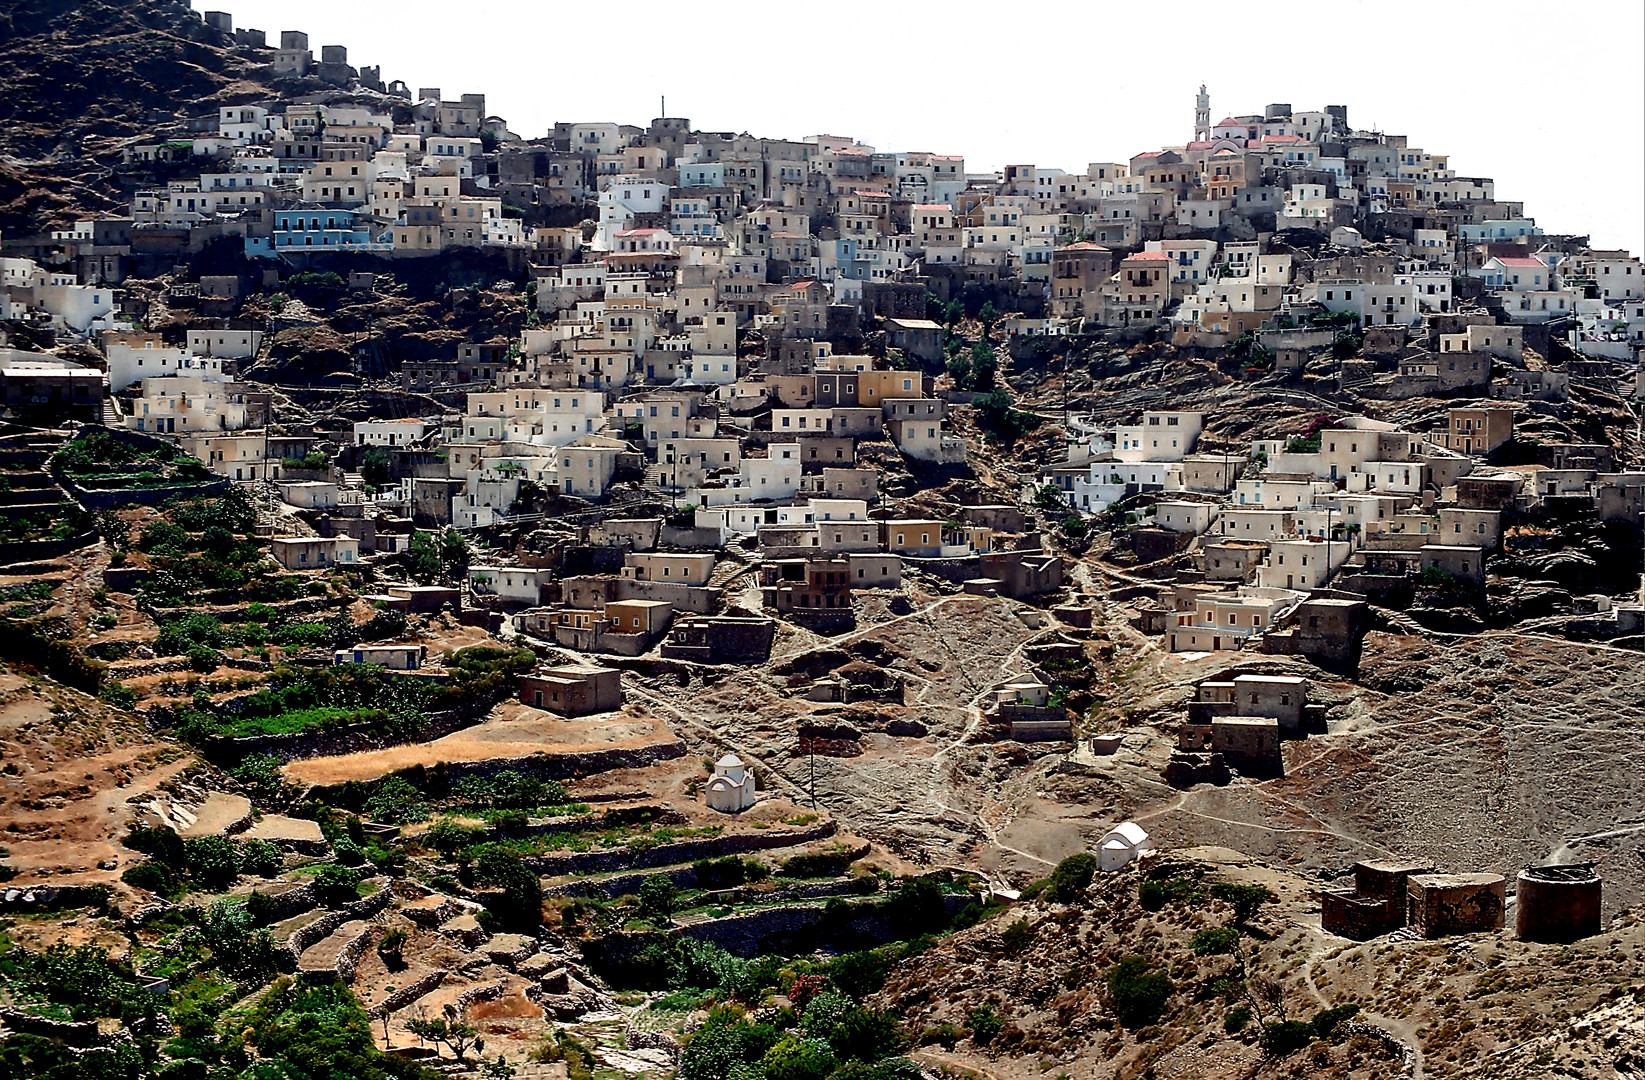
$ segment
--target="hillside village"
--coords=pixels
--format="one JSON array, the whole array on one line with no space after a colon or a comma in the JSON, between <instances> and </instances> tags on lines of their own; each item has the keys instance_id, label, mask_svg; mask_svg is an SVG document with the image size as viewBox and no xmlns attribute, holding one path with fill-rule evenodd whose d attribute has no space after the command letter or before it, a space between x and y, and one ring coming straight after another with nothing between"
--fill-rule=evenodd
<instances>
[{"instance_id":1,"label":"hillside village","mask_svg":"<svg viewBox=\"0 0 1645 1080\"><path fill-rule=\"evenodd\" d=\"M1125 161L968 171L964 155L697 130L687 118L557 123L542 137L513 131L480 94L412 87L298 32L237 28L230 14L158 0L110 18L113 37L184 51L212 83L187 106L74 132L99 174L37 154L73 197L7 205L0 262L0 746L0 1058L22 1075L235 1076L290 1055L315 1014L339 1025L332 1075L581 1077L1532 1076L1560 1061L1645 1059L1638 970L1645 877L1638 738L1645 715L1645 264L1551 227L1408 137L1353 126L1346 105L1216 115L1208 87L1186 88L1181 129ZM1437 981L1414 1001L1378 964Z\"/></svg>"}]
</instances>

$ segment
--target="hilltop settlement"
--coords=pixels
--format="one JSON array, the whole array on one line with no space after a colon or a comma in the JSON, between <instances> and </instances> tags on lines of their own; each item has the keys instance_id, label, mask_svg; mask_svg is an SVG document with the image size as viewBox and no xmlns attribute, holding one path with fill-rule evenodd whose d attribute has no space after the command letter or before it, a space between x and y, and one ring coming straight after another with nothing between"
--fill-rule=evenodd
<instances>
[{"instance_id":1,"label":"hilltop settlement","mask_svg":"<svg viewBox=\"0 0 1645 1080\"><path fill-rule=\"evenodd\" d=\"M1408 137L1354 126L1348 106L1275 104L1218 118L1208 87L1183 87L1182 127L1125 160L970 171L963 153L871 147L846 134L783 138L699 130L685 117L567 122L519 133L478 94L407 85L299 32L236 28L231 14L160 0L128 6L24 4L0 40L0 76L50 98L28 73L131 60L105 94L7 126L0 229L0 1063L13 1076L712 1078L1614 1076L1645 1067L1643 839L1645 267L1633 252L1597 249Z\"/></svg>"}]
</instances>

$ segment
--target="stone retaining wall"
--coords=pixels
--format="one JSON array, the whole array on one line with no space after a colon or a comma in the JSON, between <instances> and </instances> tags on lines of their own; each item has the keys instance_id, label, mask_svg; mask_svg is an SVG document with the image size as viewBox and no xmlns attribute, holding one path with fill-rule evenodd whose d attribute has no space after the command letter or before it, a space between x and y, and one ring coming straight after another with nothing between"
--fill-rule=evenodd
<instances>
[{"instance_id":1,"label":"stone retaining wall","mask_svg":"<svg viewBox=\"0 0 1645 1080\"><path fill-rule=\"evenodd\" d=\"M100 536L95 529L71 537L20 541L0 544L0 565L55 558L69 552L78 550L98 541Z\"/></svg>"},{"instance_id":2,"label":"stone retaining wall","mask_svg":"<svg viewBox=\"0 0 1645 1080\"><path fill-rule=\"evenodd\" d=\"M680 1058L681 1048L677 1040L668 1031L640 1029L629 1023L624 1032L624 1046L629 1049L651 1049L660 1050L667 1054L672 1064L677 1066Z\"/></svg>"},{"instance_id":3,"label":"stone retaining wall","mask_svg":"<svg viewBox=\"0 0 1645 1080\"><path fill-rule=\"evenodd\" d=\"M440 985L447 973L443 968L431 972L405 987L390 994L380 1002L366 1009L366 1014L369 1020L377 1020L386 1014L390 1014L414 1002Z\"/></svg>"},{"instance_id":4,"label":"stone retaining wall","mask_svg":"<svg viewBox=\"0 0 1645 1080\"><path fill-rule=\"evenodd\" d=\"M485 718L493 706L492 702L477 702L469 706L426 715L422 725L399 738L384 730L381 722L358 723L328 730L213 739L206 746L212 754L239 759L251 755L271 755L287 761L304 758L360 752L413 742L429 742L478 723Z\"/></svg>"},{"instance_id":5,"label":"stone retaining wall","mask_svg":"<svg viewBox=\"0 0 1645 1080\"><path fill-rule=\"evenodd\" d=\"M345 982L352 980L358 958L363 953L371 935L371 926L367 924L362 926L356 936L349 940L339 954L335 966L338 976Z\"/></svg>"},{"instance_id":6,"label":"stone retaining wall","mask_svg":"<svg viewBox=\"0 0 1645 1080\"><path fill-rule=\"evenodd\" d=\"M481 1001L491 1001L500 998L506 990L507 981L500 981L493 984L475 986L461 992L456 998L454 1003L460 1014L465 1011L472 1005Z\"/></svg>"},{"instance_id":7,"label":"stone retaining wall","mask_svg":"<svg viewBox=\"0 0 1645 1080\"><path fill-rule=\"evenodd\" d=\"M315 894L316 884L312 878L300 885L276 894L267 894L274 904L274 913L271 922L280 922L313 909L318 904Z\"/></svg>"},{"instance_id":8,"label":"stone retaining wall","mask_svg":"<svg viewBox=\"0 0 1645 1080\"><path fill-rule=\"evenodd\" d=\"M530 870L543 876L598 873L666 866L728 855L800 845L832 836L838 828L832 820L808 829L790 833L752 833L662 844L636 853L623 849L562 855L526 856L523 861Z\"/></svg>"},{"instance_id":9,"label":"stone retaining wall","mask_svg":"<svg viewBox=\"0 0 1645 1080\"><path fill-rule=\"evenodd\" d=\"M323 940L345 923L354 919L369 920L386 908L392 897L392 889L385 886L371 896L336 911L332 911L313 922L294 931L285 943L284 952L290 956L280 956L283 968L288 958L292 970L303 952Z\"/></svg>"},{"instance_id":10,"label":"stone retaining wall","mask_svg":"<svg viewBox=\"0 0 1645 1080\"><path fill-rule=\"evenodd\" d=\"M65 475L63 479L65 489L88 510L98 511L133 506L157 507L175 496L212 496L226 490L232 482L226 479L150 488L112 489L84 488Z\"/></svg>"},{"instance_id":11,"label":"stone retaining wall","mask_svg":"<svg viewBox=\"0 0 1645 1080\"><path fill-rule=\"evenodd\" d=\"M688 865L645 873L624 874L592 881L576 881L544 889L544 895L551 897L596 897L606 899L637 893L640 884L650 877L662 875L681 889L700 888L695 867ZM780 883L775 890L763 891L749 885L710 893L706 896L730 904L757 902L793 902L837 896L856 895L852 881L839 879L789 884Z\"/></svg>"},{"instance_id":12,"label":"stone retaining wall","mask_svg":"<svg viewBox=\"0 0 1645 1080\"><path fill-rule=\"evenodd\" d=\"M7 1007L0 1007L0 1019L10 1031L29 1034L59 1040L69 1046L86 1047L102 1045L103 1041L97 1021L70 1022L54 1020Z\"/></svg>"}]
</instances>

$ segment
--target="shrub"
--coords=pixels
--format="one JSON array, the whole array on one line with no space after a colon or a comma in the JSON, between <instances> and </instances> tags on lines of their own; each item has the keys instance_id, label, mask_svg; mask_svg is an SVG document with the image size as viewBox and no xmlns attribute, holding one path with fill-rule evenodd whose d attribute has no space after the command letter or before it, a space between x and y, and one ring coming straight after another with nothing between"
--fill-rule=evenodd
<instances>
[{"instance_id":1,"label":"shrub","mask_svg":"<svg viewBox=\"0 0 1645 1080\"><path fill-rule=\"evenodd\" d=\"M1124 1027L1133 1029L1157 1023L1174 988L1168 977L1162 972L1151 969L1147 960L1142 957L1130 957L1123 960L1110 971L1107 980L1110 999L1116 1016Z\"/></svg>"},{"instance_id":2,"label":"shrub","mask_svg":"<svg viewBox=\"0 0 1645 1080\"><path fill-rule=\"evenodd\" d=\"M796 976L787 994L796 1011L803 1014L810 1003L817 995L829 988L830 983L826 975L811 973Z\"/></svg>"},{"instance_id":3,"label":"shrub","mask_svg":"<svg viewBox=\"0 0 1645 1080\"><path fill-rule=\"evenodd\" d=\"M900 1052L903 1047L903 1039L898 1022L891 1016L879 1010L859 1007L848 1011L841 1017L828 1034L828 1042L834 1053L841 1059L874 1062Z\"/></svg>"},{"instance_id":4,"label":"shrub","mask_svg":"<svg viewBox=\"0 0 1645 1080\"><path fill-rule=\"evenodd\" d=\"M878 992L884 985L895 962L890 953L881 949L842 954L829 965L828 973L836 987L852 998L860 1001Z\"/></svg>"},{"instance_id":5,"label":"shrub","mask_svg":"<svg viewBox=\"0 0 1645 1080\"><path fill-rule=\"evenodd\" d=\"M173 830L167 827L139 827L131 830L123 840L124 846L148 855L172 871L183 872L186 868L186 856L183 839Z\"/></svg>"},{"instance_id":6,"label":"shrub","mask_svg":"<svg viewBox=\"0 0 1645 1080\"><path fill-rule=\"evenodd\" d=\"M745 962L735 957L719 946L691 938L681 938L673 943L666 956L662 958L668 986L675 989L728 990L736 985L744 973Z\"/></svg>"},{"instance_id":7,"label":"shrub","mask_svg":"<svg viewBox=\"0 0 1645 1080\"><path fill-rule=\"evenodd\" d=\"M110 683L101 688L98 693L100 699L118 708L129 710L135 707L137 699L135 691L118 683Z\"/></svg>"},{"instance_id":8,"label":"shrub","mask_svg":"<svg viewBox=\"0 0 1645 1080\"><path fill-rule=\"evenodd\" d=\"M747 877L747 863L733 855L717 859L703 859L693 864L696 885L700 888L713 890L735 888L745 884Z\"/></svg>"},{"instance_id":9,"label":"shrub","mask_svg":"<svg viewBox=\"0 0 1645 1080\"><path fill-rule=\"evenodd\" d=\"M1250 1023L1251 1015L1250 1009L1242 1005L1232 1008L1225 1016L1223 1024L1225 1033L1234 1034L1244 1029Z\"/></svg>"},{"instance_id":10,"label":"shrub","mask_svg":"<svg viewBox=\"0 0 1645 1080\"><path fill-rule=\"evenodd\" d=\"M1243 924L1253 915L1261 904L1275 899L1275 895L1264 886L1228 883L1216 883L1211 886L1209 892L1214 897L1230 904L1235 909L1235 922Z\"/></svg>"},{"instance_id":11,"label":"shrub","mask_svg":"<svg viewBox=\"0 0 1645 1080\"><path fill-rule=\"evenodd\" d=\"M1295 1052L1309 1045L1314 1040L1314 1031L1312 1025L1304 1021L1288 1020L1283 1022L1269 1023L1264 1026L1261 1042L1264 1050L1272 1055L1282 1057Z\"/></svg>"},{"instance_id":12,"label":"shrub","mask_svg":"<svg viewBox=\"0 0 1645 1080\"><path fill-rule=\"evenodd\" d=\"M173 873L160 863L155 861L146 861L125 870L121 875L121 880L135 888L143 889L164 897L172 896L177 891L177 881Z\"/></svg>"},{"instance_id":13,"label":"shrub","mask_svg":"<svg viewBox=\"0 0 1645 1080\"><path fill-rule=\"evenodd\" d=\"M329 907L341 907L359 899L358 888L361 879L358 871L351 868L334 864L327 864L320 867L314 877L316 899L323 905Z\"/></svg>"},{"instance_id":14,"label":"shrub","mask_svg":"<svg viewBox=\"0 0 1645 1080\"><path fill-rule=\"evenodd\" d=\"M184 849L189 876L203 887L213 891L220 891L233 884L239 872L238 854L233 843L225 837L213 836L190 838L184 841Z\"/></svg>"},{"instance_id":15,"label":"shrub","mask_svg":"<svg viewBox=\"0 0 1645 1080\"><path fill-rule=\"evenodd\" d=\"M1093 880L1097 867L1096 859L1088 853L1080 853L1066 857L1060 861L1049 877L1045 896L1053 902L1065 904L1072 903L1080 897Z\"/></svg>"},{"instance_id":16,"label":"shrub","mask_svg":"<svg viewBox=\"0 0 1645 1080\"><path fill-rule=\"evenodd\" d=\"M778 872L780 876L802 878L834 877L843 874L852 860L850 852L817 852L792 856L782 863Z\"/></svg>"},{"instance_id":17,"label":"shrub","mask_svg":"<svg viewBox=\"0 0 1645 1080\"><path fill-rule=\"evenodd\" d=\"M283 866L283 857L278 847L268 841L257 839L251 839L242 842L239 853L241 870L245 873L267 878L277 875Z\"/></svg>"},{"instance_id":18,"label":"shrub","mask_svg":"<svg viewBox=\"0 0 1645 1080\"><path fill-rule=\"evenodd\" d=\"M365 802L363 808L366 816L375 821L397 824L417 820L426 815L421 793L406 780L398 776L389 776L380 781Z\"/></svg>"},{"instance_id":19,"label":"shrub","mask_svg":"<svg viewBox=\"0 0 1645 1080\"><path fill-rule=\"evenodd\" d=\"M1232 927L1219 927L1201 931L1195 934L1191 940L1193 951L1199 955L1220 955L1232 952L1239 938L1239 931Z\"/></svg>"},{"instance_id":20,"label":"shrub","mask_svg":"<svg viewBox=\"0 0 1645 1080\"><path fill-rule=\"evenodd\" d=\"M1017 955L1024 951L1034 938L1033 930L1029 922L1025 919L1018 919L1005 928L1001 935L1004 948L1009 955Z\"/></svg>"},{"instance_id":21,"label":"shrub","mask_svg":"<svg viewBox=\"0 0 1645 1080\"><path fill-rule=\"evenodd\" d=\"M960 1031L949 1023L943 1023L925 1029L921 1034L919 1040L920 1045L939 1045L951 1052L960 1037Z\"/></svg>"},{"instance_id":22,"label":"shrub","mask_svg":"<svg viewBox=\"0 0 1645 1080\"><path fill-rule=\"evenodd\" d=\"M278 915L279 905L274 898L265 893L253 890L246 899L246 909L256 925L266 925L275 921Z\"/></svg>"},{"instance_id":23,"label":"shrub","mask_svg":"<svg viewBox=\"0 0 1645 1080\"><path fill-rule=\"evenodd\" d=\"M760 1061L767 1080L824 1080L838 1068L839 1062L827 1043L809 1039L802 1040L790 1035L773 1045Z\"/></svg>"},{"instance_id":24,"label":"shrub","mask_svg":"<svg viewBox=\"0 0 1645 1080\"><path fill-rule=\"evenodd\" d=\"M235 900L223 899L212 904L202 920L201 929L215 966L237 979L260 982L275 972L275 961L270 931L256 928L255 920L246 903Z\"/></svg>"},{"instance_id":25,"label":"shrub","mask_svg":"<svg viewBox=\"0 0 1645 1080\"><path fill-rule=\"evenodd\" d=\"M903 882L883 905L889 919L891 932L897 939L909 939L932 930L945 928L947 924L946 905L940 886L931 878L920 878Z\"/></svg>"},{"instance_id":26,"label":"shrub","mask_svg":"<svg viewBox=\"0 0 1645 1080\"><path fill-rule=\"evenodd\" d=\"M443 818L432 823L422 837L423 843L437 851L448 860L453 858L464 849L482 842L488 837L485 829L463 826L448 818Z\"/></svg>"},{"instance_id":27,"label":"shrub","mask_svg":"<svg viewBox=\"0 0 1645 1080\"><path fill-rule=\"evenodd\" d=\"M1139 887L1139 901L1144 910L1155 911L1161 910L1167 903L1178 902L1195 905L1203 898L1204 892L1194 880L1184 877L1175 877L1164 881L1152 879L1143 882Z\"/></svg>"},{"instance_id":28,"label":"shrub","mask_svg":"<svg viewBox=\"0 0 1645 1080\"><path fill-rule=\"evenodd\" d=\"M269 798L278 796L283 789L284 783L281 771L283 760L275 755L252 755L245 758L230 771L230 775L244 786L254 797Z\"/></svg>"},{"instance_id":29,"label":"shrub","mask_svg":"<svg viewBox=\"0 0 1645 1080\"><path fill-rule=\"evenodd\" d=\"M1329 1038L1340 1024L1353 1018L1361 1010L1358 1004L1351 1003L1318 1012L1313 1019L1311 1026L1316 1038Z\"/></svg>"},{"instance_id":30,"label":"shrub","mask_svg":"<svg viewBox=\"0 0 1645 1080\"><path fill-rule=\"evenodd\" d=\"M978 1046L987 1046L996 1038L1004 1026L1004 1021L990 1006L984 1005L970 1010L967 1017L967 1025L970 1030L973 1043Z\"/></svg>"},{"instance_id":31,"label":"shrub","mask_svg":"<svg viewBox=\"0 0 1645 1080\"><path fill-rule=\"evenodd\" d=\"M376 947L376 951L391 970L399 970L405 966L401 951L409 935L403 929L392 928L385 932Z\"/></svg>"},{"instance_id":32,"label":"shrub","mask_svg":"<svg viewBox=\"0 0 1645 1080\"><path fill-rule=\"evenodd\" d=\"M484 844L476 850L475 880L481 884L500 889L501 895L491 900L488 906L507 926L519 929L531 929L540 925L543 894L540 879L524 867L518 854L498 844Z\"/></svg>"}]
</instances>

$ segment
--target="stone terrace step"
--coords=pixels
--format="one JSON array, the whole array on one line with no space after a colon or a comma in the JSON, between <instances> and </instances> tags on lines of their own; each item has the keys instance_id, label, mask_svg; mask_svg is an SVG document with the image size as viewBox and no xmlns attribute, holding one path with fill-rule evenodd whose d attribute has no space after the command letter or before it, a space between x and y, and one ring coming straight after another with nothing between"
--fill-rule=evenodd
<instances>
[{"instance_id":1,"label":"stone terrace step","mask_svg":"<svg viewBox=\"0 0 1645 1080\"><path fill-rule=\"evenodd\" d=\"M298 963L299 970L305 973L335 973L346 979L352 975L353 963L369 934L370 924L360 920L352 920L341 925L332 934L303 952Z\"/></svg>"}]
</instances>

